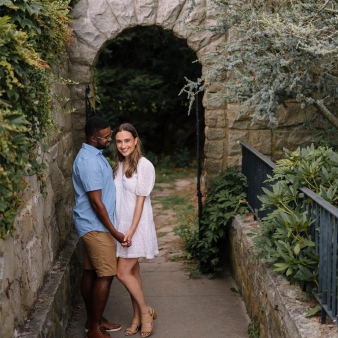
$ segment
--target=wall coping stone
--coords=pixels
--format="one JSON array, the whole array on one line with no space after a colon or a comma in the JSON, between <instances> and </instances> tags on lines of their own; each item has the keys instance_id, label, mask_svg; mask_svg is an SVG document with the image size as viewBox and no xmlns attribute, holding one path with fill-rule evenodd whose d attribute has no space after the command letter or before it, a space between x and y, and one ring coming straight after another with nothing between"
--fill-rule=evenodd
<instances>
[{"instance_id":1,"label":"wall coping stone","mask_svg":"<svg viewBox=\"0 0 338 338\"><path fill-rule=\"evenodd\" d=\"M64 336L68 323L74 309L74 306L79 300L80 295L78 291L80 288L80 281L82 273L82 265L80 261L81 254L79 242L79 239L74 232L70 237L65 248L61 252L57 260L45 278L45 282L33 307L29 317L31 318L23 328L16 328L14 335L15 338L59 338Z\"/></svg>"},{"instance_id":2,"label":"wall coping stone","mask_svg":"<svg viewBox=\"0 0 338 338\"><path fill-rule=\"evenodd\" d=\"M260 260L252 258L252 252L248 249L253 243L252 239L247 236L253 226L257 226L257 221L249 221L241 216L236 216L229 228L229 237L231 250L231 254L234 255L234 246L238 258L241 262L234 261L235 257L230 257L233 274L238 285L243 291L242 295L251 318L256 319L263 316L263 323L260 321L261 337L273 337L294 338L338 338L338 328L333 324L329 324L321 325L316 318L306 318L304 315L310 310L310 302L314 300L314 296L309 292L304 292L296 285L291 285L284 275L278 274L274 272L265 264ZM257 280L265 279L263 283L264 290L255 290L254 285ZM266 295L264 305L257 296L257 292L252 291L257 291ZM256 302L258 310L260 308L260 314L256 313L251 304L252 301ZM239 277L239 272L247 274L246 281ZM245 282L251 282L251 287L245 287ZM276 335L276 331L272 332L272 327L281 333ZM272 320L277 316L280 320Z\"/></svg>"}]
</instances>

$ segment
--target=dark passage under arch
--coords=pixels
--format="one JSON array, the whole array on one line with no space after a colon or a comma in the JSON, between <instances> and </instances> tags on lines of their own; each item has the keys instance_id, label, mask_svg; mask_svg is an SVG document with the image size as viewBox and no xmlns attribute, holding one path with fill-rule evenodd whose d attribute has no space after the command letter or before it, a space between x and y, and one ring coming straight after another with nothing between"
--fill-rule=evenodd
<instances>
[{"instance_id":1,"label":"dark passage under arch","mask_svg":"<svg viewBox=\"0 0 338 338\"><path fill-rule=\"evenodd\" d=\"M107 45L100 55L96 68L95 77L97 108L97 114L109 120L113 128L123 122L131 122L138 130L147 153L158 155L168 154L181 161L185 158L195 158L196 152L196 118L195 113L188 114L188 102L185 94L179 95L180 91L186 82L185 77L194 80L201 76L201 66L199 62L195 62L197 58L195 52L188 47L186 41L175 37L173 33L157 26L143 27L139 26L123 32ZM204 111L200 101L199 113L201 144L204 145Z\"/></svg>"}]
</instances>

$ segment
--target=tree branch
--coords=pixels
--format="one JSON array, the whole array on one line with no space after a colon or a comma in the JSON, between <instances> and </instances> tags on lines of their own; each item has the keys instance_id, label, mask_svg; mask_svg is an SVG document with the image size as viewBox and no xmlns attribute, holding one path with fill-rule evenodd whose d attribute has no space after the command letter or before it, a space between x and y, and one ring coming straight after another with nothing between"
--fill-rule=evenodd
<instances>
[{"instance_id":1,"label":"tree branch","mask_svg":"<svg viewBox=\"0 0 338 338\"><path fill-rule=\"evenodd\" d=\"M325 9L325 8L328 4L330 1L331 0L327 0L324 4L319 10L319 12L320 12Z\"/></svg>"},{"instance_id":2,"label":"tree branch","mask_svg":"<svg viewBox=\"0 0 338 338\"><path fill-rule=\"evenodd\" d=\"M338 118L333 115L327 108L323 103L322 100L316 100L314 103L315 106L320 112L324 117L326 119L336 128L338 129Z\"/></svg>"}]
</instances>

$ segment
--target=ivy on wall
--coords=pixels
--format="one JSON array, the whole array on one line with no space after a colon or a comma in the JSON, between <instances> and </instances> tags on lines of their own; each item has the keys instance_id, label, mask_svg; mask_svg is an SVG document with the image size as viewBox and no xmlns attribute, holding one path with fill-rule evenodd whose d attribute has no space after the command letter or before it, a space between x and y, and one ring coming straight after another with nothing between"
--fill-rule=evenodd
<instances>
[{"instance_id":1,"label":"ivy on wall","mask_svg":"<svg viewBox=\"0 0 338 338\"><path fill-rule=\"evenodd\" d=\"M44 149L44 145L50 133L55 127L51 117L52 105L50 86L54 78L52 69L60 63L66 57L64 44L70 41L71 35L68 0L60 0L56 1L48 0L41 1L19 0L2 0L0 7L0 237L5 238L9 234L15 233L14 222L18 209L22 203L20 197L27 184L25 180L25 175L37 175L39 179L43 179L43 170L45 166L38 154L38 148Z\"/></svg>"}]
</instances>

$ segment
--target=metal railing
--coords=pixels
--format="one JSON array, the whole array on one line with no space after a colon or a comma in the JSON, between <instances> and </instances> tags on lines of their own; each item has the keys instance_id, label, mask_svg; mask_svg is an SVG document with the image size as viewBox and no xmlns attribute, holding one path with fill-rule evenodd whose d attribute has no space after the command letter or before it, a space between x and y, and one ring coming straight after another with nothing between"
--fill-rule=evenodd
<instances>
[{"instance_id":1,"label":"metal railing","mask_svg":"<svg viewBox=\"0 0 338 338\"><path fill-rule=\"evenodd\" d=\"M311 201L307 204L307 216L309 221L313 223L311 227L310 232L315 243L315 251L319 258L318 283L318 288L312 292L322 307L322 323L325 323L327 314L337 326L338 324L338 277L337 272L338 238L338 209L309 189L304 187L299 190L304 194L304 199ZM257 196L262 195L262 187L269 187L265 181L268 174L272 174L275 164L245 142L241 142L242 150L242 173L247 177L249 185L247 192L247 196L248 202L251 208L255 213L256 217L261 218L268 214L259 210L262 204Z\"/></svg>"},{"instance_id":2,"label":"metal railing","mask_svg":"<svg viewBox=\"0 0 338 338\"><path fill-rule=\"evenodd\" d=\"M263 194L262 187L268 188L272 184L265 182L268 174L272 176L273 170L276 166L274 163L248 144L242 141L241 140L242 150L242 173L248 178L249 185L246 191L247 197L249 204L250 209L255 213L256 218L260 219L266 216L269 212L269 210L260 210L262 204L258 197L258 196Z\"/></svg>"},{"instance_id":3,"label":"metal railing","mask_svg":"<svg viewBox=\"0 0 338 338\"><path fill-rule=\"evenodd\" d=\"M322 318L321 322L325 323L327 314L338 326L337 316L338 304L337 265L338 229L338 209L316 194L308 188L302 188L300 189L304 194L304 198L311 201L308 205L308 219L314 222L311 229L312 237L315 242L315 251L319 258L318 285L318 289L313 292L318 301L322 307Z\"/></svg>"}]
</instances>

